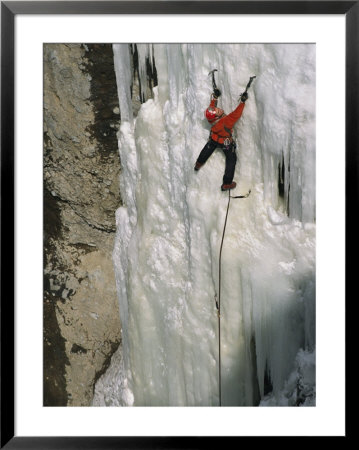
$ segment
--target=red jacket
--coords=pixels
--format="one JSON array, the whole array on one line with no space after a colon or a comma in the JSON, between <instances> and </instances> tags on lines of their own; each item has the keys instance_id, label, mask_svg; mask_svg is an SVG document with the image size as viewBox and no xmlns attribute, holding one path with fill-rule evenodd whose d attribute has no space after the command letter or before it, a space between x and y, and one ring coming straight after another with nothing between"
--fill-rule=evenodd
<instances>
[{"instance_id":1,"label":"red jacket","mask_svg":"<svg viewBox=\"0 0 359 450\"><path fill-rule=\"evenodd\" d=\"M238 121L242 114L245 104L241 102L234 111L227 115L222 118L212 126L211 131L211 136L210 134L211 139L223 145L224 140L228 137L232 141L232 136L234 124ZM217 100L213 98L209 106L210 107L216 107Z\"/></svg>"}]
</instances>

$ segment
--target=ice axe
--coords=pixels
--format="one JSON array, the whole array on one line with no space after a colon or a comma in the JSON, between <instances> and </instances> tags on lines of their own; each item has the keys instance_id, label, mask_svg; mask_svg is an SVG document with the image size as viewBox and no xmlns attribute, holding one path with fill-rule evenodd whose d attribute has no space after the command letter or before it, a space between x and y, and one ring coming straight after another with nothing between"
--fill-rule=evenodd
<instances>
[{"instance_id":1,"label":"ice axe","mask_svg":"<svg viewBox=\"0 0 359 450\"><path fill-rule=\"evenodd\" d=\"M213 90L216 89L217 89L216 83L215 80L214 72L219 70L215 69L213 69L213 70L209 72L208 76L212 75L212 80Z\"/></svg>"},{"instance_id":2,"label":"ice axe","mask_svg":"<svg viewBox=\"0 0 359 450\"><path fill-rule=\"evenodd\" d=\"M241 95L240 93L240 98L237 100L240 101L243 94L246 93L247 93L247 92L251 85L253 81L256 77L257 76L252 76L251 78L250 76L249 82L248 82L245 90Z\"/></svg>"},{"instance_id":3,"label":"ice axe","mask_svg":"<svg viewBox=\"0 0 359 450\"><path fill-rule=\"evenodd\" d=\"M255 76L251 76L253 77L250 77L249 81L246 87L245 92L247 92L247 91L251 85L255 77L256 79L256 76Z\"/></svg>"}]
</instances>

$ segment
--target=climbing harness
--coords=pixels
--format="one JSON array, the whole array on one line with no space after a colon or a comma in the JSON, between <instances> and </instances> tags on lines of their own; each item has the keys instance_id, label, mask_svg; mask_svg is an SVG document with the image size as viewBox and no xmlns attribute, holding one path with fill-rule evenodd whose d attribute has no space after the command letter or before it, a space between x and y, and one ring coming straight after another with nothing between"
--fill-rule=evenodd
<instances>
[{"instance_id":1,"label":"climbing harness","mask_svg":"<svg viewBox=\"0 0 359 450\"><path fill-rule=\"evenodd\" d=\"M219 267L218 290L218 301L217 298L217 293L215 293L215 302L217 310L218 320L218 353L219 355L218 360L219 380L218 384L219 388L219 406L222 406L221 389L222 382L221 381L221 324L220 320L221 316L221 267L222 251L225 233L227 222L231 198L237 199L240 198L246 198L250 195L251 191L250 189L247 194L238 196L231 196L229 189L228 194L228 201L225 219L222 236L220 249L219 256Z\"/></svg>"},{"instance_id":2,"label":"climbing harness","mask_svg":"<svg viewBox=\"0 0 359 450\"><path fill-rule=\"evenodd\" d=\"M228 140L230 141L233 140L232 136L233 130L231 130L224 126L224 131L227 133L224 135L222 135L215 131L214 132L211 128L210 134L210 138L212 138L215 142L222 143L218 141L221 139L223 139L223 143ZM216 124L212 124L212 128L214 125Z\"/></svg>"}]
</instances>

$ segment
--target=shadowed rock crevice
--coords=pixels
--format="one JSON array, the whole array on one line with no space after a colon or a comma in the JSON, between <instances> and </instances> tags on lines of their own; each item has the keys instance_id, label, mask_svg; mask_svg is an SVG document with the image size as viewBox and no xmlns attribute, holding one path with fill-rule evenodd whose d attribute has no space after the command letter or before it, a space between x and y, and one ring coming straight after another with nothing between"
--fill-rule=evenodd
<instances>
[{"instance_id":1,"label":"shadowed rock crevice","mask_svg":"<svg viewBox=\"0 0 359 450\"><path fill-rule=\"evenodd\" d=\"M57 321L55 309L58 299L55 294L51 292L51 286L49 274L45 272L43 281L44 291L43 316L43 350L45 363L43 367L43 375L44 383L43 388L44 402L44 406L67 406L67 400L65 370L65 366L70 364L65 349L65 340L62 335ZM56 200L45 187L44 192L44 226L44 249L43 253L45 267L50 263L54 263L55 253L55 246L52 244L57 240L61 239L62 234L61 215L60 209ZM49 142L45 140L45 145Z\"/></svg>"},{"instance_id":2,"label":"shadowed rock crevice","mask_svg":"<svg viewBox=\"0 0 359 450\"><path fill-rule=\"evenodd\" d=\"M87 44L83 45L87 62L84 66L84 73L90 77L90 101L94 108L94 122L90 124L87 128L91 135L91 138L97 141L101 157L115 157L119 159L119 154L117 150L117 132L119 128L120 120L120 113L113 59L113 53L112 46L107 44Z\"/></svg>"}]
</instances>

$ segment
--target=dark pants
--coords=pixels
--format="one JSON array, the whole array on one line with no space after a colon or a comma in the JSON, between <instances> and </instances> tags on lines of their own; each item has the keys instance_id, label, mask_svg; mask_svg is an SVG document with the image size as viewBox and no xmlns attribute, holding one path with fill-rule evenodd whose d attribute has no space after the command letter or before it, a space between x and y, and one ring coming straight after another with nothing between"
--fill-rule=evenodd
<instances>
[{"instance_id":1,"label":"dark pants","mask_svg":"<svg viewBox=\"0 0 359 450\"><path fill-rule=\"evenodd\" d=\"M223 184L231 184L233 180L236 162L237 160L236 151L236 145L233 141L228 147L218 143L211 139L210 138L202 150L197 160L199 163L204 164L212 154L217 147L222 148L226 159L224 176L223 177Z\"/></svg>"}]
</instances>

